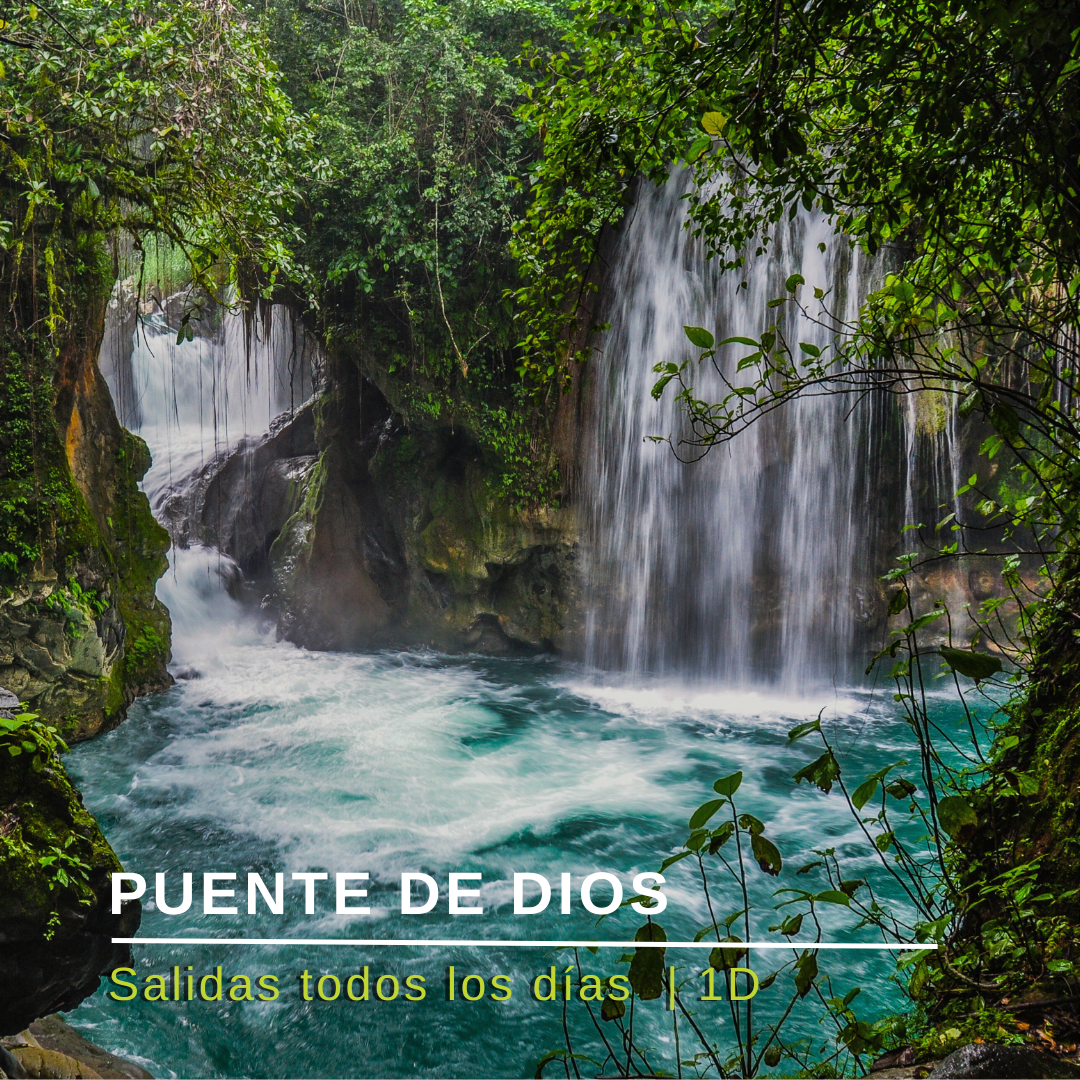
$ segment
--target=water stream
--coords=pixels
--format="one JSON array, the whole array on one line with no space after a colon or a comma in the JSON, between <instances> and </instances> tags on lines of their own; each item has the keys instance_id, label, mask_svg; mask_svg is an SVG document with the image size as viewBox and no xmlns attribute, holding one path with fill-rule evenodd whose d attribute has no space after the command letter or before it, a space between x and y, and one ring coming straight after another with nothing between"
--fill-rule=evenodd
<instances>
[{"instance_id":1,"label":"water stream","mask_svg":"<svg viewBox=\"0 0 1080 1080\"><path fill-rule=\"evenodd\" d=\"M676 180L668 189L645 193L617 257L609 338L596 383L595 469L590 482L593 600L586 663L412 653L324 654L280 642L227 594L228 560L206 549L174 550L158 592L173 617L175 687L135 703L123 726L71 753L70 767L126 868L142 873L247 872L368 871L371 915L336 916L329 891L306 917L295 885L283 915L166 915L147 903L141 933L152 936L495 938L595 936L595 918L580 908L514 918L511 883L514 870L581 878L601 869L622 877L653 868L685 838L685 820L718 776L744 769L743 806L764 819L792 868L810 860L815 847L854 844L853 824L840 800L791 782L812 749L787 743L786 730L823 709L856 773L904 755L908 733L891 708L849 680L873 528L866 465L874 414L848 421L831 403L813 402L690 469L642 437L677 425L671 406L648 396L653 362L686 353L683 322L746 333L753 310L793 266L858 304L859 260L831 248L826 222L803 215L779 238L776 257L745 291L715 276L679 224L682 207ZM162 945L135 948L138 976L183 968L280 976L281 998L272 1003L110 1001L103 990L72 1013L73 1022L96 1042L144 1061L157 1076L522 1076L563 1039L559 1008L530 998L526 982L550 965L575 962L565 951L451 948L349 948ZM140 331L127 368L123 350L103 366L124 421L148 441L155 459L144 485L154 504L186 473L296 404L294 347L284 323L251 350L227 320L224 334L179 344L160 322ZM366 964L375 974L424 975L429 993L423 1002L303 1002L298 972L353 974ZM463 920L440 906L422 919L397 912L397 875L481 872L483 915ZM670 870L668 937L692 937L707 915L685 862ZM447 1002L443 982L448 964L463 972L512 975L511 1001ZM879 1011L891 1001L887 956L843 957L838 977L870 988ZM625 909L601 925L605 937L631 936L641 918ZM659 1012L640 1023L662 1049L672 1038ZM756 875L755 898L766 906L779 882ZM587 962L606 975L617 969L611 955Z\"/></svg>"}]
</instances>

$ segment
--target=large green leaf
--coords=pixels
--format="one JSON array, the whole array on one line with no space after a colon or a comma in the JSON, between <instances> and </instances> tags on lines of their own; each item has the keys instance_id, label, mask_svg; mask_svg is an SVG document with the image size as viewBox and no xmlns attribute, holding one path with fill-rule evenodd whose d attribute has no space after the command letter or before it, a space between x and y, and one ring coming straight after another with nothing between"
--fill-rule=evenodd
<instances>
[{"instance_id":1,"label":"large green leaf","mask_svg":"<svg viewBox=\"0 0 1080 1080\"><path fill-rule=\"evenodd\" d=\"M742 783L743 773L739 771L715 781L713 786L715 791L720 795L731 799Z\"/></svg>"},{"instance_id":2,"label":"large green leaf","mask_svg":"<svg viewBox=\"0 0 1080 1080\"><path fill-rule=\"evenodd\" d=\"M636 994L643 1000L655 1000L663 994L663 980L666 950L658 948L637 948L628 973L630 984ZM641 927L635 935L635 941L667 941L666 933L658 923L650 922Z\"/></svg>"},{"instance_id":3,"label":"large green leaf","mask_svg":"<svg viewBox=\"0 0 1080 1080\"><path fill-rule=\"evenodd\" d=\"M937 803L937 814L940 825L952 839L961 844L968 842L974 836L978 823L978 819L976 813L966 800L959 796L948 796Z\"/></svg>"},{"instance_id":4,"label":"large green leaf","mask_svg":"<svg viewBox=\"0 0 1080 1080\"><path fill-rule=\"evenodd\" d=\"M978 653L971 650L963 650L946 647L940 647L939 653L952 669L960 674L973 679L977 683L998 673L1003 669L1002 659L987 653Z\"/></svg>"},{"instance_id":5,"label":"large green leaf","mask_svg":"<svg viewBox=\"0 0 1080 1080\"><path fill-rule=\"evenodd\" d=\"M711 111L704 114L701 121L702 127L709 135L716 136L720 136L727 120L727 118L723 113L715 111Z\"/></svg>"},{"instance_id":6,"label":"large green leaf","mask_svg":"<svg viewBox=\"0 0 1080 1080\"><path fill-rule=\"evenodd\" d=\"M813 899L817 902L821 902L844 906L850 906L850 898L846 893L838 890L825 890L815 895Z\"/></svg>"},{"instance_id":7,"label":"large green leaf","mask_svg":"<svg viewBox=\"0 0 1080 1080\"><path fill-rule=\"evenodd\" d=\"M852 795L852 803L856 809L861 810L873 797L877 790L880 780L880 776L874 775L869 778L857 787Z\"/></svg>"},{"instance_id":8,"label":"large green leaf","mask_svg":"<svg viewBox=\"0 0 1080 1080\"><path fill-rule=\"evenodd\" d=\"M739 965L740 961L747 955L747 949L744 947L718 947L711 950L709 956L709 964L717 971L725 970ZM723 942L737 943L742 946L741 938L730 936L723 939Z\"/></svg>"},{"instance_id":9,"label":"large green leaf","mask_svg":"<svg viewBox=\"0 0 1080 1080\"><path fill-rule=\"evenodd\" d=\"M715 342L714 334L703 328L694 326L684 326L684 332L692 344L701 349L708 349L712 348Z\"/></svg>"},{"instance_id":10,"label":"large green leaf","mask_svg":"<svg viewBox=\"0 0 1080 1080\"><path fill-rule=\"evenodd\" d=\"M726 800L722 799L712 800L698 807L689 820L689 827L693 830L700 828L725 804Z\"/></svg>"},{"instance_id":11,"label":"large green leaf","mask_svg":"<svg viewBox=\"0 0 1080 1080\"><path fill-rule=\"evenodd\" d=\"M794 774L795 782L800 783L804 780L818 787L826 793L830 792L834 781L840 776L839 766L830 749L823 755Z\"/></svg>"},{"instance_id":12,"label":"large green leaf","mask_svg":"<svg viewBox=\"0 0 1080 1080\"><path fill-rule=\"evenodd\" d=\"M809 993L818 974L817 954L815 950L806 950L796 962L794 978L798 994L800 998L804 997Z\"/></svg>"},{"instance_id":13,"label":"large green leaf","mask_svg":"<svg viewBox=\"0 0 1080 1080\"><path fill-rule=\"evenodd\" d=\"M601 1007L601 1019L605 1021L613 1021L624 1016L626 1011L625 1001L613 998L609 995L603 999Z\"/></svg>"},{"instance_id":14,"label":"large green leaf","mask_svg":"<svg viewBox=\"0 0 1080 1080\"><path fill-rule=\"evenodd\" d=\"M1007 778L1020 796L1029 797L1038 794L1040 787L1039 781L1029 773L1009 769L1006 774Z\"/></svg>"},{"instance_id":15,"label":"large green leaf","mask_svg":"<svg viewBox=\"0 0 1080 1080\"><path fill-rule=\"evenodd\" d=\"M753 854L762 870L771 876L778 876L782 868L782 859L780 853L773 843L759 833L753 833L751 837L751 843Z\"/></svg>"}]
</instances>

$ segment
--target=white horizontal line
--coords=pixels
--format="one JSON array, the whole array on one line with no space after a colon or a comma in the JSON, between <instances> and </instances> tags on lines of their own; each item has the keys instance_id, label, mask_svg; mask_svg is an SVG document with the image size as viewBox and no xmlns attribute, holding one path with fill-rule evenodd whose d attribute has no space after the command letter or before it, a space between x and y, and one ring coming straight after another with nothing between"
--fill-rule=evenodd
<instances>
[{"instance_id":1,"label":"white horizontal line","mask_svg":"<svg viewBox=\"0 0 1080 1080\"><path fill-rule=\"evenodd\" d=\"M387 946L550 948L555 947L608 948L713 949L719 947L729 949L861 950L880 951L936 950L937 944L922 944L779 942L704 942L670 941L662 942L632 941L566 940L432 939L351 939L288 938L129 938L113 937L113 944L139 944L244 945L277 946L290 945L376 947Z\"/></svg>"}]
</instances>

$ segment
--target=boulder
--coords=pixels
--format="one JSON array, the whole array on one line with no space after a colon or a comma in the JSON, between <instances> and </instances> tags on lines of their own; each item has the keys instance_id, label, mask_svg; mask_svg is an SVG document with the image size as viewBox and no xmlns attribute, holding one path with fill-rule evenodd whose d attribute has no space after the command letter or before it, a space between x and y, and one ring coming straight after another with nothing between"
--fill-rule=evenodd
<instances>
[{"instance_id":1,"label":"boulder","mask_svg":"<svg viewBox=\"0 0 1080 1080\"><path fill-rule=\"evenodd\" d=\"M1080 1065L1043 1053L1028 1047L991 1044L969 1044L949 1055L930 1072L929 1077L941 1080L963 1080L979 1078L994 1080L1065 1080L1080 1077Z\"/></svg>"}]
</instances>

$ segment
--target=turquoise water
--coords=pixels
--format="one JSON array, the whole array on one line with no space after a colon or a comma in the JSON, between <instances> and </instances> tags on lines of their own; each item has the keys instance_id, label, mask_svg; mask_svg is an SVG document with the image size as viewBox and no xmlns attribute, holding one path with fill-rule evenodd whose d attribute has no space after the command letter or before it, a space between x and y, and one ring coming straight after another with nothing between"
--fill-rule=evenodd
<instances>
[{"instance_id":1,"label":"turquoise water","mask_svg":"<svg viewBox=\"0 0 1080 1080\"><path fill-rule=\"evenodd\" d=\"M820 751L786 741L789 728L823 709L851 777L911 753L908 732L888 701L834 689L794 700L762 692L664 686L627 687L552 660L440 656L432 653L318 654L273 641L222 593L212 557L181 551L178 569L163 587L176 621L176 687L136 703L122 727L73 751L68 764L127 869L145 875L169 872L170 902L176 903L181 871L196 873L196 898L189 914L169 917L147 905L140 933L147 936L435 938L630 938L644 919L626 908L600 923L576 902L570 915L559 914L558 894L544 915L513 916L512 873L571 874L575 884L592 871L614 871L627 887L633 874L654 869L685 838L688 813L710 796L713 779L740 769L746 774L738 805L763 819L788 863L779 881L752 870L753 899L762 906L754 936L766 938L773 890L787 884L824 885L793 872L824 845L855 853L848 877L876 870L840 797L793 784L792 774ZM198 977L222 964L225 976L277 974L281 995L275 1002L112 1002L103 989L70 1017L95 1042L145 1062L157 1076L531 1076L541 1055L563 1044L561 1005L533 1000L528 987L537 973L576 962L566 949L139 945L134 948L138 978L190 965ZM238 916L203 915L198 874L210 871L260 873L353 870L370 872L369 916L336 916L331 889L324 887L314 916L304 915L301 884L287 888L284 915L247 915L242 891ZM297 978L301 970L345 978L368 965L371 975L425 976L425 1000L303 1002ZM889 953L822 956L841 990L862 985L865 1019L885 1014L898 1002ZM708 914L687 862L668 871L669 909L658 919L672 939L691 939ZM511 976L509 1002L446 1000L446 966L464 974ZM398 874L425 871L442 883L442 901L428 916L399 914ZM446 874L481 872L483 916L449 916L446 911ZM638 1031L672 1067L670 1017L660 1000L638 1009ZM587 1015L567 1019L578 1049L594 1053L597 1037ZM789 975L756 1000L760 1017L787 1002ZM614 949L580 962L601 975L627 970ZM724 1044L729 1021L702 1004L703 1024ZM824 938L849 939L850 914L838 908ZM751 964L764 976L775 966L775 954L755 953ZM739 906L734 891L715 896L720 917ZM668 952L681 977L692 974L693 957ZM815 1013L794 1022L820 1039Z\"/></svg>"}]
</instances>

